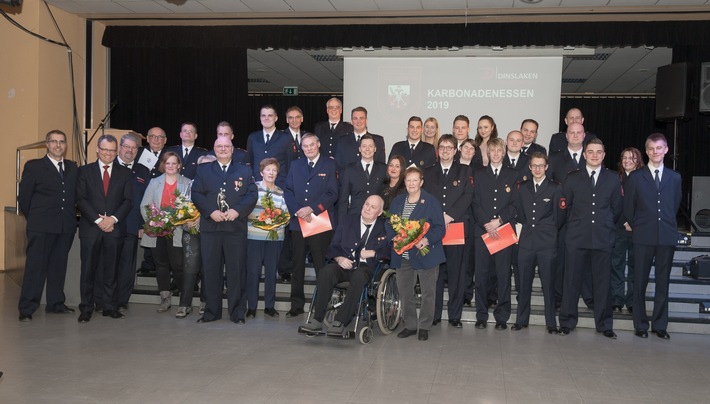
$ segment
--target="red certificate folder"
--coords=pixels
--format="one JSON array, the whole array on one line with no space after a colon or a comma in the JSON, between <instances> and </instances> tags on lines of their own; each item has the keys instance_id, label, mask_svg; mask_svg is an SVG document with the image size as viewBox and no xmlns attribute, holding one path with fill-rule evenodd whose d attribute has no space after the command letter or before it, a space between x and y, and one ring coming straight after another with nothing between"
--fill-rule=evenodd
<instances>
[{"instance_id":1,"label":"red certificate folder","mask_svg":"<svg viewBox=\"0 0 710 404\"><path fill-rule=\"evenodd\" d=\"M450 223L447 230L442 242L443 245L464 245L465 243L464 224L461 222L457 222L455 223Z\"/></svg>"},{"instance_id":2,"label":"red certificate folder","mask_svg":"<svg viewBox=\"0 0 710 404\"><path fill-rule=\"evenodd\" d=\"M312 215L312 219L310 223L307 222L300 217L298 218L300 227L304 238L331 230L332 230L332 227L329 216L328 211L324 211L319 215Z\"/></svg>"},{"instance_id":3,"label":"red certificate folder","mask_svg":"<svg viewBox=\"0 0 710 404\"><path fill-rule=\"evenodd\" d=\"M494 254L518 242L518 238L515 232L510 223L506 223L506 224L498 228L497 230L500 237L497 239L490 238L489 234L487 232L481 236L490 254Z\"/></svg>"}]
</instances>

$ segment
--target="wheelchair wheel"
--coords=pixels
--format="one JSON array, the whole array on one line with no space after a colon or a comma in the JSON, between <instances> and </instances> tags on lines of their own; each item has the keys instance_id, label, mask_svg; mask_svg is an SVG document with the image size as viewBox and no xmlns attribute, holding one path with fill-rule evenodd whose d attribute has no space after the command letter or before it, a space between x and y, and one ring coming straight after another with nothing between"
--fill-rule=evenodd
<instances>
[{"instance_id":1,"label":"wheelchair wheel","mask_svg":"<svg viewBox=\"0 0 710 404\"><path fill-rule=\"evenodd\" d=\"M360 343L365 344L369 344L372 340L373 332L371 328L366 326L362 328L361 328L358 334L358 338Z\"/></svg>"},{"instance_id":2,"label":"wheelchair wheel","mask_svg":"<svg viewBox=\"0 0 710 404\"><path fill-rule=\"evenodd\" d=\"M384 335L392 333L397 327L401 318L401 309L396 282L396 271L390 268L384 273L378 286L376 305L377 321L380 329Z\"/></svg>"}]
</instances>

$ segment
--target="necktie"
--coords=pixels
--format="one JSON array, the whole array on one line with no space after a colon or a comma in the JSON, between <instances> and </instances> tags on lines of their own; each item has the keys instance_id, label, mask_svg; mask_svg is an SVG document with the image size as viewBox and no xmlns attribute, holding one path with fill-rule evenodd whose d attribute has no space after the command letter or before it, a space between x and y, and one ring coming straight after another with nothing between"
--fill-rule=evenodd
<instances>
[{"instance_id":1,"label":"necktie","mask_svg":"<svg viewBox=\"0 0 710 404\"><path fill-rule=\"evenodd\" d=\"M594 177L596 173L597 172L593 170L591 173L590 180L591 178L592 186L595 186L595 179Z\"/></svg>"},{"instance_id":2,"label":"necktie","mask_svg":"<svg viewBox=\"0 0 710 404\"><path fill-rule=\"evenodd\" d=\"M187 160L187 159L189 155L189 149L187 148L185 148L184 157L183 155L183 160Z\"/></svg>"},{"instance_id":3,"label":"necktie","mask_svg":"<svg viewBox=\"0 0 710 404\"><path fill-rule=\"evenodd\" d=\"M522 148L521 150L523 154L525 154L528 147L522 147Z\"/></svg>"},{"instance_id":4,"label":"necktie","mask_svg":"<svg viewBox=\"0 0 710 404\"><path fill-rule=\"evenodd\" d=\"M227 165L222 165L223 174L224 173L228 172L227 171Z\"/></svg>"},{"instance_id":5,"label":"necktie","mask_svg":"<svg viewBox=\"0 0 710 404\"><path fill-rule=\"evenodd\" d=\"M514 169L515 166L515 160L517 160L513 158L512 160L511 158L511 164Z\"/></svg>"},{"instance_id":6,"label":"necktie","mask_svg":"<svg viewBox=\"0 0 710 404\"><path fill-rule=\"evenodd\" d=\"M535 192L536 194L539 190L539 184L536 183L535 186Z\"/></svg>"},{"instance_id":7,"label":"necktie","mask_svg":"<svg viewBox=\"0 0 710 404\"><path fill-rule=\"evenodd\" d=\"M356 140L357 143L361 142L360 141L361 135L357 135Z\"/></svg>"},{"instance_id":8,"label":"necktie","mask_svg":"<svg viewBox=\"0 0 710 404\"><path fill-rule=\"evenodd\" d=\"M109 186L110 178L108 171L109 166L107 165L103 165L104 171L102 179L103 183L103 187L105 195L107 195Z\"/></svg>"},{"instance_id":9,"label":"necktie","mask_svg":"<svg viewBox=\"0 0 710 404\"><path fill-rule=\"evenodd\" d=\"M413 153L415 148L415 145L413 144L409 145L411 146L411 153Z\"/></svg>"},{"instance_id":10,"label":"necktie","mask_svg":"<svg viewBox=\"0 0 710 404\"><path fill-rule=\"evenodd\" d=\"M160 152L154 151L153 150L153 154L157 157L158 157L159 153Z\"/></svg>"},{"instance_id":11,"label":"necktie","mask_svg":"<svg viewBox=\"0 0 710 404\"><path fill-rule=\"evenodd\" d=\"M365 173L368 180L370 179L370 171L369 169L370 165L371 164L367 163L365 169Z\"/></svg>"},{"instance_id":12,"label":"necktie","mask_svg":"<svg viewBox=\"0 0 710 404\"><path fill-rule=\"evenodd\" d=\"M496 169L498 168L494 169L494 176L497 180L498 174L498 169Z\"/></svg>"},{"instance_id":13,"label":"necktie","mask_svg":"<svg viewBox=\"0 0 710 404\"><path fill-rule=\"evenodd\" d=\"M64 176L63 162L59 161L61 162L58 162L59 173L61 178L62 178L63 180Z\"/></svg>"},{"instance_id":14,"label":"necktie","mask_svg":"<svg viewBox=\"0 0 710 404\"><path fill-rule=\"evenodd\" d=\"M330 129L332 135L334 133L336 124L332 123L331 124L331 128Z\"/></svg>"},{"instance_id":15,"label":"necktie","mask_svg":"<svg viewBox=\"0 0 710 404\"><path fill-rule=\"evenodd\" d=\"M575 162L575 165L578 166L577 153L573 153L573 158Z\"/></svg>"},{"instance_id":16,"label":"necktie","mask_svg":"<svg viewBox=\"0 0 710 404\"><path fill-rule=\"evenodd\" d=\"M361 239L355 252L354 261L355 259L355 264L353 269L356 269L360 262L360 254L362 249L364 249L366 243L370 233L370 228L373 224L364 224L366 228L365 232L362 235Z\"/></svg>"},{"instance_id":17,"label":"necktie","mask_svg":"<svg viewBox=\"0 0 710 404\"><path fill-rule=\"evenodd\" d=\"M313 168L315 163L312 161L311 161L308 163L309 167L309 173Z\"/></svg>"},{"instance_id":18,"label":"necktie","mask_svg":"<svg viewBox=\"0 0 710 404\"><path fill-rule=\"evenodd\" d=\"M443 173L445 177L449 174L448 173L449 169L448 168L444 168L446 169L443 169Z\"/></svg>"},{"instance_id":19,"label":"necktie","mask_svg":"<svg viewBox=\"0 0 710 404\"><path fill-rule=\"evenodd\" d=\"M655 172L655 182L657 189L660 189L660 185L659 170L657 169L653 172Z\"/></svg>"},{"instance_id":20,"label":"necktie","mask_svg":"<svg viewBox=\"0 0 710 404\"><path fill-rule=\"evenodd\" d=\"M131 168L131 164L129 163L125 163L124 161L123 166L125 166L125 167L130 169Z\"/></svg>"},{"instance_id":21,"label":"necktie","mask_svg":"<svg viewBox=\"0 0 710 404\"><path fill-rule=\"evenodd\" d=\"M270 136L267 132L266 137L265 144L268 144L270 137Z\"/></svg>"}]
</instances>

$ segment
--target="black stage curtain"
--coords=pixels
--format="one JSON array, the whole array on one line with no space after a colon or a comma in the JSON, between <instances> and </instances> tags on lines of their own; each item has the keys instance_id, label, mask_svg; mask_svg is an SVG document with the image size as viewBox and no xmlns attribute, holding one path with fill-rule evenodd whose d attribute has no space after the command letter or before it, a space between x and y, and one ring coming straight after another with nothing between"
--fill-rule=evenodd
<instances>
[{"instance_id":1,"label":"black stage curtain","mask_svg":"<svg viewBox=\"0 0 710 404\"><path fill-rule=\"evenodd\" d=\"M241 132L246 118L243 112L248 110L246 49L203 48L177 49L122 48L111 48L110 100L118 103L111 117L111 127L132 129L145 135L151 127L158 126L164 129L168 137L167 146L179 144L180 125L187 120L196 123L198 130L197 145L211 150L215 137L217 123L221 121L231 122L237 134Z\"/></svg>"},{"instance_id":2,"label":"black stage curtain","mask_svg":"<svg viewBox=\"0 0 710 404\"><path fill-rule=\"evenodd\" d=\"M632 46L651 45L657 46L700 45L710 42L710 24L706 21L678 21L644 22L626 21L620 22L499 23L443 24L324 25L220 26L110 26L106 28L102 43L106 47L161 48L199 48L208 44L215 47L235 47L256 49L269 47L294 49L351 46L393 46L440 47L475 45L511 45L515 46L538 45Z\"/></svg>"}]
</instances>

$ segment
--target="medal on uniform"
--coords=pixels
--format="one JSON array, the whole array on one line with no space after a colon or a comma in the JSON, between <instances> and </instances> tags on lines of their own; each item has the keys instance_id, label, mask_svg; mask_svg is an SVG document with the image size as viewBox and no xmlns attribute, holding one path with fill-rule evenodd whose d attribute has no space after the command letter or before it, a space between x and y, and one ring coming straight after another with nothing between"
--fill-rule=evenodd
<instances>
[{"instance_id":1,"label":"medal on uniform","mask_svg":"<svg viewBox=\"0 0 710 404\"><path fill-rule=\"evenodd\" d=\"M507 184L505 189L506 193L510 193L511 191L511 189Z\"/></svg>"}]
</instances>

